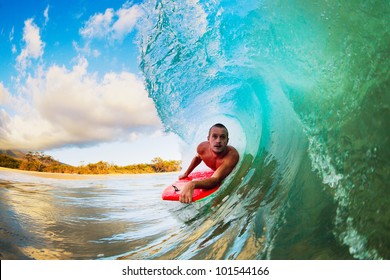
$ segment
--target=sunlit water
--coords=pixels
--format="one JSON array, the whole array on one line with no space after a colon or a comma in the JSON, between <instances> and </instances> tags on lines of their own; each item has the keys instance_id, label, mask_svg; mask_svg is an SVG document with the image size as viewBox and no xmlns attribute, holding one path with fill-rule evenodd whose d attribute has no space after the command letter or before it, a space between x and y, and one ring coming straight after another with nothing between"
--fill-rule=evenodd
<instances>
[{"instance_id":1,"label":"sunlit water","mask_svg":"<svg viewBox=\"0 0 390 280\"><path fill-rule=\"evenodd\" d=\"M180 226L177 219L169 212L169 205L164 204L161 199L161 190L176 178L178 174L155 175L117 176L91 180L68 180L39 178L12 172L0 171L0 257L4 259L87 259L114 258L152 243L160 237L171 234Z\"/></svg>"}]
</instances>

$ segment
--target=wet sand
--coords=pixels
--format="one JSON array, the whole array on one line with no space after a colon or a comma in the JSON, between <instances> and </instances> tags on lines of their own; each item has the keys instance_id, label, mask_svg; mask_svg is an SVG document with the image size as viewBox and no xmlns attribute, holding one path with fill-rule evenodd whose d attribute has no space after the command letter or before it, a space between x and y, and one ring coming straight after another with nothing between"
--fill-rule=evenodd
<instances>
[{"instance_id":1,"label":"wet sand","mask_svg":"<svg viewBox=\"0 0 390 280\"><path fill-rule=\"evenodd\" d=\"M150 173L136 174L126 173L104 174L90 174L92 175L85 174L81 174L59 173L53 173L45 172L29 171L0 167L0 171L15 172L27 175L32 176L51 179L77 180L79 180L108 179L114 177L121 177L138 176L166 174L175 174L175 173L179 174L181 172L176 172L154 173Z\"/></svg>"}]
</instances>

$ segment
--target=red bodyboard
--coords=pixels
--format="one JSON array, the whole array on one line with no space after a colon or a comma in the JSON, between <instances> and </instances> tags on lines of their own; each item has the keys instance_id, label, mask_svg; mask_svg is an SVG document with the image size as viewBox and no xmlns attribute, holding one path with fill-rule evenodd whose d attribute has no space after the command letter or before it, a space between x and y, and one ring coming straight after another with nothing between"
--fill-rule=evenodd
<instances>
[{"instance_id":1,"label":"red bodyboard","mask_svg":"<svg viewBox=\"0 0 390 280\"><path fill-rule=\"evenodd\" d=\"M202 171L198 172L194 172L192 173L188 177L177 181L165 188L162 194L162 199L164 200L179 201L180 192L183 186L190 181L195 180L201 180L209 178L213 175L214 171ZM219 186L212 189L195 189L194 192L193 197L193 201L196 201L204 198L208 196L218 190Z\"/></svg>"}]
</instances>

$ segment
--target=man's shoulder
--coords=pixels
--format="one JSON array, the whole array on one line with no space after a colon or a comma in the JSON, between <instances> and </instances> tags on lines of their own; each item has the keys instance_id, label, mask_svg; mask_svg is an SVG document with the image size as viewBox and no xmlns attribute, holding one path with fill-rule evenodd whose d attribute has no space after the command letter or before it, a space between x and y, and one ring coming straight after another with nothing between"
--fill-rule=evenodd
<instances>
[{"instance_id":1,"label":"man's shoulder","mask_svg":"<svg viewBox=\"0 0 390 280\"><path fill-rule=\"evenodd\" d=\"M201 152L206 151L208 149L209 145L210 144L206 141L202 142L198 145L197 149L199 154L200 151Z\"/></svg>"},{"instance_id":2,"label":"man's shoulder","mask_svg":"<svg viewBox=\"0 0 390 280\"><path fill-rule=\"evenodd\" d=\"M236 155L238 155L238 153L237 149L232 146L230 146L230 145L226 147L229 149L229 153Z\"/></svg>"},{"instance_id":3,"label":"man's shoulder","mask_svg":"<svg viewBox=\"0 0 390 280\"><path fill-rule=\"evenodd\" d=\"M239 157L239 154L237 150L232 146L228 146L227 149L228 147L228 152L227 154L230 159L234 161L238 161Z\"/></svg>"}]
</instances>

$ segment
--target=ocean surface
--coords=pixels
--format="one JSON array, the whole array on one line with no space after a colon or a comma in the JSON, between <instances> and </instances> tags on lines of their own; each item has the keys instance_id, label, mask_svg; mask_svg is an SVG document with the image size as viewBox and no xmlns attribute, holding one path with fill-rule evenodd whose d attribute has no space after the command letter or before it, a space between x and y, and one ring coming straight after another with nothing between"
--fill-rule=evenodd
<instances>
[{"instance_id":1,"label":"ocean surface","mask_svg":"<svg viewBox=\"0 0 390 280\"><path fill-rule=\"evenodd\" d=\"M75 260L86 259L115 259L155 243L162 238L178 231L182 225L182 221L173 215L176 206L162 201L160 196L163 189L178 178L178 174L174 173L153 175L123 175L74 180L42 178L28 175L18 172L0 170L0 259L57 259L64 260L71 259Z\"/></svg>"},{"instance_id":2,"label":"ocean surface","mask_svg":"<svg viewBox=\"0 0 390 280\"><path fill-rule=\"evenodd\" d=\"M187 159L192 156L197 143L205 140L210 126L219 121L229 128L230 143L240 152L240 163L224 182L216 196L200 204L183 205L160 200L161 189L176 178L174 174L87 181L20 178L21 175L0 174L1 255L21 258L100 259L390 259L390 177L389 113L390 95L390 1L311 1L305 0L273 1L182 1L162 0L145 2L143 8L145 13L138 27L139 63L149 95L153 100L165 129L178 135L188 147Z\"/></svg>"}]
</instances>

